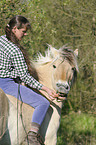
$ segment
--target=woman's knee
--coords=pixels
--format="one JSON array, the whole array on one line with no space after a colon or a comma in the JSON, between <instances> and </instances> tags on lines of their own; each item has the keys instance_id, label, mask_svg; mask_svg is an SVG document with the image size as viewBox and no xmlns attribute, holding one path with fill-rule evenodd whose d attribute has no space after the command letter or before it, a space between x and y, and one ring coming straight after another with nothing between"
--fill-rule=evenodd
<instances>
[{"instance_id":1,"label":"woman's knee","mask_svg":"<svg viewBox=\"0 0 96 145\"><path fill-rule=\"evenodd\" d=\"M49 108L50 104L51 103L47 100L46 104L46 108Z\"/></svg>"},{"instance_id":2,"label":"woman's knee","mask_svg":"<svg viewBox=\"0 0 96 145\"><path fill-rule=\"evenodd\" d=\"M49 109L50 103L47 99L47 105Z\"/></svg>"},{"instance_id":3,"label":"woman's knee","mask_svg":"<svg viewBox=\"0 0 96 145\"><path fill-rule=\"evenodd\" d=\"M49 108L50 104L50 103L45 97L43 101L42 100L42 105L46 106L46 108Z\"/></svg>"}]
</instances>

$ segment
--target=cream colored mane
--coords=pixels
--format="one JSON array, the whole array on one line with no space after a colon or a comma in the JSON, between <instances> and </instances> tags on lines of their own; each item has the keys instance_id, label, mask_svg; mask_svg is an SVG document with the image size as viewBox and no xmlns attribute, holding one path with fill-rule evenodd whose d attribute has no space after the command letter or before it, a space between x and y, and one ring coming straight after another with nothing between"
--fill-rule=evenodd
<instances>
[{"instance_id":1,"label":"cream colored mane","mask_svg":"<svg viewBox=\"0 0 96 145\"><path fill-rule=\"evenodd\" d=\"M47 46L49 46L47 51L45 51L45 56L44 56L40 53L39 52L36 58L36 59L33 60L33 63L36 65L43 65L50 62L53 63L55 60L63 58L62 59L63 62L65 59L71 64L69 65L71 65L75 67L78 72L77 58L77 54L76 56L77 51L76 53L72 50L67 47L65 46L67 45L65 45L59 49L58 50L54 48L50 45Z\"/></svg>"}]
</instances>

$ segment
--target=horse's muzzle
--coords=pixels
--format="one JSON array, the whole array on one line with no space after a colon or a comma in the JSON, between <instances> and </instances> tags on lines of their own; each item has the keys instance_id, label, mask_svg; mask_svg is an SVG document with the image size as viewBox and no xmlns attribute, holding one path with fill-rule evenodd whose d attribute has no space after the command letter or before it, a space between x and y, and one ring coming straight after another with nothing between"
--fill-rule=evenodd
<instances>
[{"instance_id":1,"label":"horse's muzzle","mask_svg":"<svg viewBox=\"0 0 96 145\"><path fill-rule=\"evenodd\" d=\"M70 89L70 87L68 83L67 82L65 83L61 83L57 82L56 85L56 89L58 93L67 94L69 93Z\"/></svg>"}]
</instances>

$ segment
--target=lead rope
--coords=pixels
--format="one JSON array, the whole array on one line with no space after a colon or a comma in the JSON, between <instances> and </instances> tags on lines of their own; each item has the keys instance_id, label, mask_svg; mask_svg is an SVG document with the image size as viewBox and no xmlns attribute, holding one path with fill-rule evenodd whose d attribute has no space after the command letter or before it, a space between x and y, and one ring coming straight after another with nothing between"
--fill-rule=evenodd
<instances>
[{"instance_id":1,"label":"lead rope","mask_svg":"<svg viewBox=\"0 0 96 145\"><path fill-rule=\"evenodd\" d=\"M19 141L18 128L18 103L20 92L20 84L18 84L18 89L17 102L17 145L19 145Z\"/></svg>"},{"instance_id":2,"label":"lead rope","mask_svg":"<svg viewBox=\"0 0 96 145\"><path fill-rule=\"evenodd\" d=\"M28 139L27 132L24 125L23 121L22 110L22 106L23 102L20 94L20 82L18 85L18 89L17 102L17 145L19 145L19 141L18 128L18 103L19 97L20 95L21 102L22 102L20 106L20 110L21 114L20 115L22 123L23 128L27 137L27 144L29 145Z\"/></svg>"}]
</instances>

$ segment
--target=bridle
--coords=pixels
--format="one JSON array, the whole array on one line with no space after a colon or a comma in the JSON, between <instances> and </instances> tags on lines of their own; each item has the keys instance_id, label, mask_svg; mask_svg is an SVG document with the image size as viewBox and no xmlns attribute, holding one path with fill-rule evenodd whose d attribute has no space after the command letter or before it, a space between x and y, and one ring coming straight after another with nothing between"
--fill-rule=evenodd
<instances>
[{"instance_id":1,"label":"bridle","mask_svg":"<svg viewBox=\"0 0 96 145\"><path fill-rule=\"evenodd\" d=\"M62 102L67 99L68 93L67 92L69 92L70 88L74 81L74 75L76 71L76 68L74 67L72 69L73 70L73 76L70 82L68 82L69 87L66 93L66 88L65 91L64 91L65 93L59 93L60 94L60 97L56 98L56 100L57 102ZM54 62L56 62L59 59L61 61L61 63L65 61L61 59L58 56L52 61L51 65L53 65ZM56 67L55 67L56 68ZM58 92L57 93L58 93Z\"/></svg>"}]
</instances>

